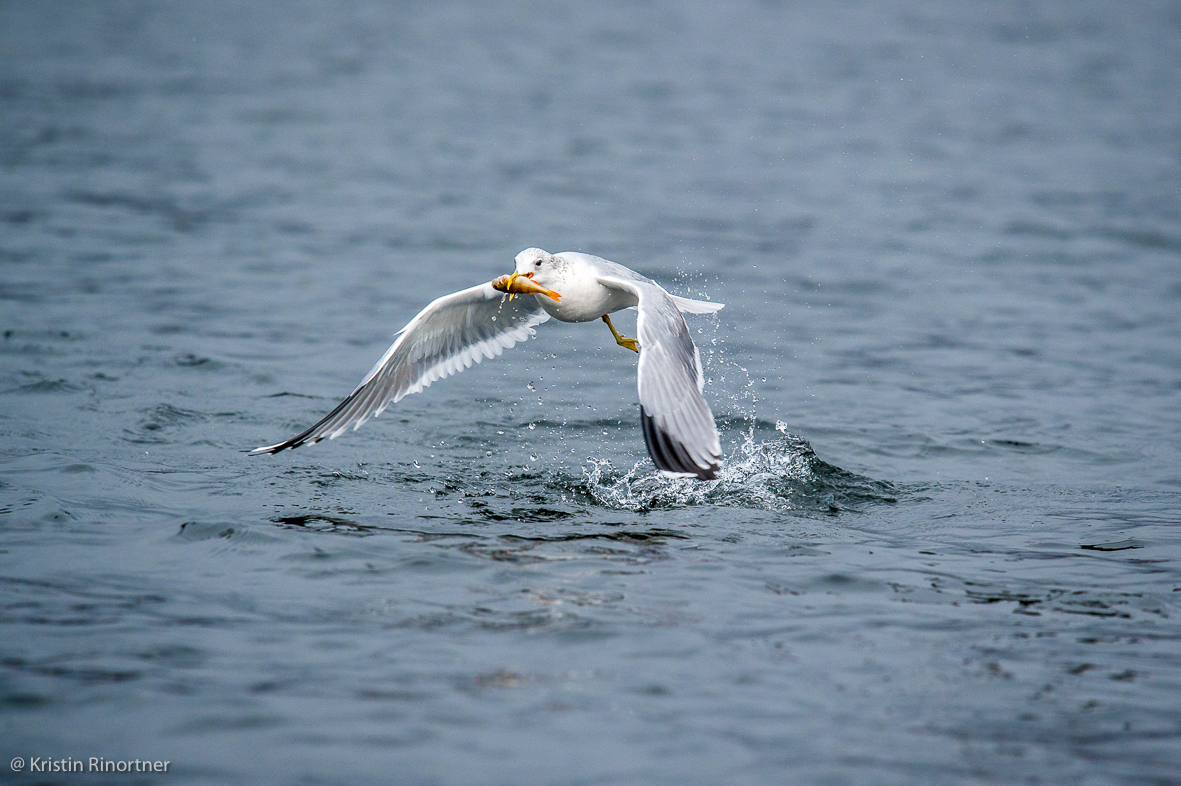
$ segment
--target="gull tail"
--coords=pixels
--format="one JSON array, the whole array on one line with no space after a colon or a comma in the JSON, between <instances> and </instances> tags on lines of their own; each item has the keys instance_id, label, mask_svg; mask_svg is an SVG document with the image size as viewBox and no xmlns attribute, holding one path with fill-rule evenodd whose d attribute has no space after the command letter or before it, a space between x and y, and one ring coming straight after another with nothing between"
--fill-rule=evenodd
<instances>
[{"instance_id":1,"label":"gull tail","mask_svg":"<svg viewBox=\"0 0 1181 786\"><path fill-rule=\"evenodd\" d=\"M715 313L723 308L726 304L694 300L680 297L670 294L669 296L673 301L679 311L683 313L696 314L704 314Z\"/></svg>"}]
</instances>

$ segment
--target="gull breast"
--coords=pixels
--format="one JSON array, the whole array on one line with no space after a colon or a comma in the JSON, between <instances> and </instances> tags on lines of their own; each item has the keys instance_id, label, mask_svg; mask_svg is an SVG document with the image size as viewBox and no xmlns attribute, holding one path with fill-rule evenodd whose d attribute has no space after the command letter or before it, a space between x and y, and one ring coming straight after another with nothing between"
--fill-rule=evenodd
<instances>
[{"instance_id":1,"label":"gull breast","mask_svg":"<svg viewBox=\"0 0 1181 786\"><path fill-rule=\"evenodd\" d=\"M555 287L561 295L561 302L555 302L548 298L540 297L538 299L542 307L553 317L563 322L584 322L598 319L604 315L636 305L638 301L636 297L630 293L604 286L591 276L569 276L559 287Z\"/></svg>"}]
</instances>

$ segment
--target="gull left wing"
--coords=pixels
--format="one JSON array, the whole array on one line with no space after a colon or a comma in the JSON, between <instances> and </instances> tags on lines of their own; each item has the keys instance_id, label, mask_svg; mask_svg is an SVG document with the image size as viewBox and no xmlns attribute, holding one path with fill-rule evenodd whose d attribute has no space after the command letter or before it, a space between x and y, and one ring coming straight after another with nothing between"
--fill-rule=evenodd
<instances>
[{"instance_id":1,"label":"gull left wing","mask_svg":"<svg viewBox=\"0 0 1181 786\"><path fill-rule=\"evenodd\" d=\"M248 451L249 455L272 454L326 438L333 439L350 428L357 429L371 417L380 415L390 404L430 386L433 382L457 373L486 358L491 359L535 334L533 328L550 318L532 295L511 298L486 283L435 299L397 333L398 337L352 393L316 424L286 441Z\"/></svg>"}]
</instances>

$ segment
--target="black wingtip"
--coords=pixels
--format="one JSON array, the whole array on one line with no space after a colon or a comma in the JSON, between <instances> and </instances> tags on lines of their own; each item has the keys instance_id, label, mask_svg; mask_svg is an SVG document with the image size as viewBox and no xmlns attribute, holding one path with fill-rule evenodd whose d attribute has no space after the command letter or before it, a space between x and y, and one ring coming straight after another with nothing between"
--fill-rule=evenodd
<instances>
[{"instance_id":1,"label":"black wingtip","mask_svg":"<svg viewBox=\"0 0 1181 786\"><path fill-rule=\"evenodd\" d=\"M253 456L270 455L274 455L284 450L290 449L294 450L305 444L309 443L314 444L322 439L322 437L314 439L308 440L305 434L294 438L285 442L263 449L246 449L239 451Z\"/></svg>"},{"instance_id":2,"label":"black wingtip","mask_svg":"<svg viewBox=\"0 0 1181 786\"><path fill-rule=\"evenodd\" d=\"M284 443L263 449L244 449L239 452L254 456L269 455L274 455L288 448L294 449L299 446L296 444Z\"/></svg>"},{"instance_id":3,"label":"black wingtip","mask_svg":"<svg viewBox=\"0 0 1181 786\"><path fill-rule=\"evenodd\" d=\"M707 467L701 467L692 460L683 446L655 424L655 420L647 414L641 404L641 418L644 437L649 454L657 468L664 471L695 475L698 480L714 480L720 465L712 464Z\"/></svg>"},{"instance_id":4,"label":"black wingtip","mask_svg":"<svg viewBox=\"0 0 1181 786\"><path fill-rule=\"evenodd\" d=\"M315 444L325 438L323 434L312 437L313 433L321 426L339 413L356 398L358 391L354 391L331 411L315 424L299 434L286 441L262 450L256 449L240 451L246 453L256 455L273 455L287 449L295 449L307 443Z\"/></svg>"}]
</instances>

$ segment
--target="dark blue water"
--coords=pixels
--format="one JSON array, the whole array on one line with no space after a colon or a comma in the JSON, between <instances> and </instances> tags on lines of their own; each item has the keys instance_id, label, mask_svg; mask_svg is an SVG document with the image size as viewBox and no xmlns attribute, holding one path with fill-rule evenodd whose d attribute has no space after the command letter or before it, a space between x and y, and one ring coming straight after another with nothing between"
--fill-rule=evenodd
<instances>
[{"instance_id":1,"label":"dark blue water","mask_svg":"<svg viewBox=\"0 0 1181 786\"><path fill-rule=\"evenodd\" d=\"M335 784L377 783L714 784L1181 783L1181 10L1173 2L493 4L6 3L0 5L0 778L14 783ZM403 401L353 434L274 457L248 458L238 451L293 436L349 393L406 321L432 298L509 272L516 252L529 246L596 253L634 268L680 294L728 303L716 317L691 317L728 463L715 483L658 479L642 446L633 354L616 346L602 324L544 324L535 340ZM167 776L28 773L32 759L170 760Z\"/></svg>"}]
</instances>

